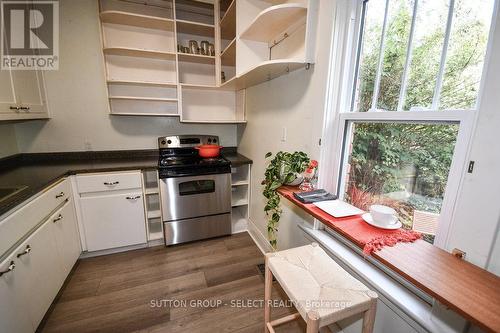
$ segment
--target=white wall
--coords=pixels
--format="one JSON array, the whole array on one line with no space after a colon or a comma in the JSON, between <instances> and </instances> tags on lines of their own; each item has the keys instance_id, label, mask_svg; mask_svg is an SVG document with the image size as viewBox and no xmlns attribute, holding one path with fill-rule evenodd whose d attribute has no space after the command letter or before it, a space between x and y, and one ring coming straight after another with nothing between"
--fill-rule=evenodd
<instances>
[{"instance_id":1,"label":"white wall","mask_svg":"<svg viewBox=\"0 0 500 333\"><path fill-rule=\"evenodd\" d=\"M281 150L292 151L299 150L308 153L311 158L319 159L319 141L323 124L323 118L332 26L334 14L334 1L320 1L320 13L317 40L316 64L309 70L301 69L281 77L248 89L246 105L248 122L244 129L240 128L241 137L239 147L240 152L253 160L251 189L252 195L250 210L250 222L261 232L263 236L267 236L266 217L263 209L265 204L261 183L266 165L265 154L270 151L274 153ZM305 242L304 237L295 225L303 220L313 221L310 217L303 214L283 199L282 204L284 211L280 221L278 236L278 248L285 248L297 246ZM282 141L282 128L286 128L287 136L286 141Z\"/></svg>"},{"instance_id":2,"label":"white wall","mask_svg":"<svg viewBox=\"0 0 500 333\"><path fill-rule=\"evenodd\" d=\"M207 134L220 135L223 146L236 146L236 125L187 125L179 123L178 118L109 116L100 40L97 0L60 0L60 70L46 72L46 80L50 110L53 120L26 122L15 125L19 151L26 152L84 150L90 149L97 150L143 149L157 147L157 137L165 135L180 134Z\"/></svg>"},{"instance_id":3,"label":"white wall","mask_svg":"<svg viewBox=\"0 0 500 333\"><path fill-rule=\"evenodd\" d=\"M478 120L472 142L472 147L469 159L475 161L474 173L465 175L462 188L459 195L450 233L447 249L459 248L467 253L465 258L480 267L486 267L490 253L496 255L490 259L490 269L500 276L500 240L496 242L495 249L491 249L497 233L497 228L500 218L500 151L499 147L500 139L500 114L499 110L500 100L499 88L500 84L500 16L497 16L491 52L487 69L484 88L482 94Z\"/></svg>"},{"instance_id":4,"label":"white wall","mask_svg":"<svg viewBox=\"0 0 500 333\"><path fill-rule=\"evenodd\" d=\"M18 153L18 149L16 139L14 127L12 124L0 124L0 158L1 158Z\"/></svg>"}]
</instances>

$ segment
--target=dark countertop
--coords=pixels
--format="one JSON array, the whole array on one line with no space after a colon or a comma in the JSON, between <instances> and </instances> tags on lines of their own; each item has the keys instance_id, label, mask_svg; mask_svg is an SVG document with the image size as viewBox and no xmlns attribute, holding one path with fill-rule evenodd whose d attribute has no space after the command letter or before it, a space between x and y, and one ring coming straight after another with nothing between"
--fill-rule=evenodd
<instances>
[{"instance_id":1,"label":"dark countertop","mask_svg":"<svg viewBox=\"0 0 500 333\"><path fill-rule=\"evenodd\" d=\"M158 150L130 150L123 151L79 152L20 154L0 159L0 188L15 187L24 187L21 191L0 201L0 216L22 203L45 188L66 176L82 173L136 170L156 169L158 164ZM235 148L224 148L223 153L226 158L231 161L233 167L253 163L249 159L237 153Z\"/></svg>"}]
</instances>

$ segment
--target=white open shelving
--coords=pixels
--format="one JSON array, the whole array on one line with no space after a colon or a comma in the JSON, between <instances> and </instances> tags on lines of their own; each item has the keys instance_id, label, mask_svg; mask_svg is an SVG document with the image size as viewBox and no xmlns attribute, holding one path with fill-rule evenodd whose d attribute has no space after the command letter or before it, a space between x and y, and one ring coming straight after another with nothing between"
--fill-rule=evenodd
<instances>
[{"instance_id":1,"label":"white open shelving","mask_svg":"<svg viewBox=\"0 0 500 333\"><path fill-rule=\"evenodd\" d=\"M161 212L161 202L159 192L159 183L158 172L155 170L145 170L142 172L143 180L143 189L145 196L145 213L147 220L148 242L158 242L163 243L163 226Z\"/></svg>"},{"instance_id":2,"label":"white open shelving","mask_svg":"<svg viewBox=\"0 0 500 333\"><path fill-rule=\"evenodd\" d=\"M232 213L231 211L232 229L233 233L239 232L247 230L248 211L249 207L250 189L250 165L243 165L231 168L231 194Z\"/></svg>"},{"instance_id":3,"label":"white open shelving","mask_svg":"<svg viewBox=\"0 0 500 333\"><path fill-rule=\"evenodd\" d=\"M111 114L126 116L160 116L179 117L180 122L193 123L236 123L245 122L244 103L241 99L244 94L236 92L231 88L220 88L219 81L221 65L219 59L221 47L216 36L220 19L219 2L209 3L191 0L151 0L146 2L113 0L100 0L100 13L103 50ZM178 45L188 46L189 40L196 40L200 46L203 40L215 44L216 55L188 54L179 52ZM236 20L228 11L225 21ZM233 2L232 7L233 13L236 6ZM234 70L227 73L234 76ZM235 61L230 61L233 68Z\"/></svg>"},{"instance_id":4,"label":"white open shelving","mask_svg":"<svg viewBox=\"0 0 500 333\"><path fill-rule=\"evenodd\" d=\"M100 0L100 12L103 48L108 91L116 84L129 85L135 88L128 90L128 94L109 93L110 111L113 115L178 116L183 123L246 123L244 93L239 92L263 82L273 79L314 63L314 53L319 0L250 0L246 1L228 0L201 1L189 0L151 0L146 2L111 0ZM215 56L179 52L179 46L188 46L190 40L196 40L200 46L203 40L214 44ZM174 88L175 97L147 93L143 88L154 90L157 86Z\"/></svg>"}]
</instances>

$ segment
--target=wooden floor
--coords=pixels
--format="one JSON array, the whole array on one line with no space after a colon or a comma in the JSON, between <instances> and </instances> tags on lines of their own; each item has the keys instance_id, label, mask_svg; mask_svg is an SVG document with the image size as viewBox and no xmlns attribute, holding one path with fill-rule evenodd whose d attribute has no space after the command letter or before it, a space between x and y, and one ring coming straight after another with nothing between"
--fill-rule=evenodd
<instances>
[{"instance_id":1,"label":"wooden floor","mask_svg":"<svg viewBox=\"0 0 500 333\"><path fill-rule=\"evenodd\" d=\"M263 263L264 257L246 232L236 235L166 248L162 246L81 260L75 270L40 331L45 332L208 332L236 332L240 333L263 332L263 310L258 301L264 298L264 280L257 268L257 264ZM305 332L305 325L301 320L277 327L276 332ZM294 308L273 308L273 319L294 312ZM286 300L286 296L275 282L273 298ZM242 307L237 302L244 302L256 300L254 306ZM209 306L196 306L197 302L204 302Z\"/></svg>"}]
</instances>

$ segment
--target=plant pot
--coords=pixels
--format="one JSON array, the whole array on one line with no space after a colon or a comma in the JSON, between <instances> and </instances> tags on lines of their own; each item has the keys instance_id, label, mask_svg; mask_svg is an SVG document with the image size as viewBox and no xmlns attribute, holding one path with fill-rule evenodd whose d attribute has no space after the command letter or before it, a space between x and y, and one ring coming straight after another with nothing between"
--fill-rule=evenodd
<instances>
[{"instance_id":1,"label":"plant pot","mask_svg":"<svg viewBox=\"0 0 500 333\"><path fill-rule=\"evenodd\" d=\"M294 173L295 178L291 181L289 182L284 182L284 185L294 186L298 186L299 185L303 182L304 178L302 174L300 173ZM284 174L285 164L282 164L281 169L281 175L282 179L285 175Z\"/></svg>"}]
</instances>

